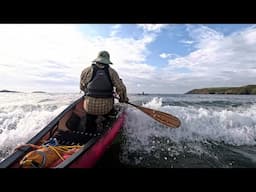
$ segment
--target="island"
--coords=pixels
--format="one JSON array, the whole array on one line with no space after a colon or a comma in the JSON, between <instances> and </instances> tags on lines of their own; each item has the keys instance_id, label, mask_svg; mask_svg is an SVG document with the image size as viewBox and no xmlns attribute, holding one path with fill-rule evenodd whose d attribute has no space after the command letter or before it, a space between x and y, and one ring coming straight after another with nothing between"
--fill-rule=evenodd
<instances>
[{"instance_id":1,"label":"island","mask_svg":"<svg viewBox=\"0 0 256 192\"><path fill-rule=\"evenodd\" d=\"M0 93L20 93L18 91L14 91L6 90L0 90Z\"/></svg>"},{"instance_id":2,"label":"island","mask_svg":"<svg viewBox=\"0 0 256 192\"><path fill-rule=\"evenodd\" d=\"M150 95L143 92L141 93L136 94L139 95Z\"/></svg>"},{"instance_id":3,"label":"island","mask_svg":"<svg viewBox=\"0 0 256 192\"><path fill-rule=\"evenodd\" d=\"M45 93L47 92L41 91L34 91L31 93Z\"/></svg>"},{"instance_id":4,"label":"island","mask_svg":"<svg viewBox=\"0 0 256 192\"><path fill-rule=\"evenodd\" d=\"M247 86L235 87L216 87L210 88L194 89L184 94L228 94L245 95L256 95L256 85L245 85Z\"/></svg>"}]
</instances>

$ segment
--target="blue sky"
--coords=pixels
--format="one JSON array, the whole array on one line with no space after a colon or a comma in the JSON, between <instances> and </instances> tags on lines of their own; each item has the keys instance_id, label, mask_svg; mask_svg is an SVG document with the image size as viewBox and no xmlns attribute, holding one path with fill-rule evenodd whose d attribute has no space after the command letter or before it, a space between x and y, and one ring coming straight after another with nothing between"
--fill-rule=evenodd
<instances>
[{"instance_id":1,"label":"blue sky","mask_svg":"<svg viewBox=\"0 0 256 192\"><path fill-rule=\"evenodd\" d=\"M249 84L256 84L256 26L248 24L0 24L0 75L2 79L0 83L0 89L6 89L22 91L30 91L41 90L51 92L79 92L79 83L81 71L86 67L90 66L92 60L96 58L98 52L102 50L108 50L113 63L112 67L117 71L127 87L128 93L137 93L143 91L149 93L183 93L196 88L226 86L241 86Z\"/></svg>"}]
</instances>

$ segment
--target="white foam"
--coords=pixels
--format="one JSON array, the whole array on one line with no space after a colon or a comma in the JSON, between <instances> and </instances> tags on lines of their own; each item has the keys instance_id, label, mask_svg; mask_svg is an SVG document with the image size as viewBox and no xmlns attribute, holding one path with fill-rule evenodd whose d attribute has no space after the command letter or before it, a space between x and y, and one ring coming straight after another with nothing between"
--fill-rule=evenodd
<instances>
[{"instance_id":1,"label":"white foam","mask_svg":"<svg viewBox=\"0 0 256 192\"><path fill-rule=\"evenodd\" d=\"M144 107L147 107L152 109L156 109L156 110L161 108L162 106L162 98L158 97L154 97L152 100L147 103L143 104Z\"/></svg>"},{"instance_id":2,"label":"white foam","mask_svg":"<svg viewBox=\"0 0 256 192\"><path fill-rule=\"evenodd\" d=\"M37 133L42 129L53 119L60 113L74 100L79 96L75 95L69 95L65 94L61 95L35 94L15 94L10 97L7 93L4 98L3 94L1 95L0 112L0 151L5 151L8 155L17 145L26 143L30 139ZM46 102L38 102L44 100Z\"/></svg>"},{"instance_id":3,"label":"white foam","mask_svg":"<svg viewBox=\"0 0 256 192\"><path fill-rule=\"evenodd\" d=\"M126 140L123 147L130 151L137 151L142 150L146 152L163 149L173 154L177 155L184 150L181 143L185 143L215 142L222 142L233 145L255 145L256 135L256 104L244 105L232 108L202 106L198 105L185 107L177 106L163 105L163 98L156 96L142 106L166 112L176 116L180 119L182 123L180 128L176 129L166 127L155 121L150 117L134 107L127 108L127 116L124 128L124 132ZM81 95L75 94L15 94L0 94L0 151L10 150L15 148L19 144L27 142L31 137L45 126L70 103ZM204 150L200 145L195 144L190 150L203 154ZM154 137L161 138L166 138L169 140L153 140ZM177 144L174 149L172 146L173 143ZM187 98L181 98L184 100Z\"/></svg>"},{"instance_id":4,"label":"white foam","mask_svg":"<svg viewBox=\"0 0 256 192\"><path fill-rule=\"evenodd\" d=\"M152 146L151 142L152 136L168 138L174 143L189 142L205 142L209 141L216 142L222 142L233 145L256 145L256 104L254 104L249 107L239 107L230 109L210 107L199 107L191 106L187 107L175 106L162 106L162 98L154 98L149 102L143 105L146 107L157 109L169 113L178 117L182 123L180 128L176 129L165 127L148 116L135 108L130 108L127 110L128 116L124 127L127 139L126 147L131 151L140 150L144 150L148 151L152 150ZM196 148L194 149L200 153L205 149L197 150Z\"/></svg>"}]
</instances>

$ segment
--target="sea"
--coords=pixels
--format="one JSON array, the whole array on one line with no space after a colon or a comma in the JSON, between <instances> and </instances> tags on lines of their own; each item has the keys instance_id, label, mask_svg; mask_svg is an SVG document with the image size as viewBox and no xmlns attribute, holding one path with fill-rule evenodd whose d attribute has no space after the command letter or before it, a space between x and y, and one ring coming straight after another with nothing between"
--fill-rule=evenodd
<instances>
[{"instance_id":1,"label":"sea","mask_svg":"<svg viewBox=\"0 0 256 192\"><path fill-rule=\"evenodd\" d=\"M124 125L121 131L121 138L119 158L121 163L131 166L147 168L256 168L256 96L250 95L211 95L189 94L149 94L145 95L137 94L130 94L128 96L131 103L171 114L179 118L182 125L178 128L167 127L156 121L146 114L134 107L127 104L126 109L127 114ZM83 95L80 93L0 93L0 161L4 160L7 156L11 154L18 145L25 143L38 132L74 101Z\"/></svg>"}]
</instances>

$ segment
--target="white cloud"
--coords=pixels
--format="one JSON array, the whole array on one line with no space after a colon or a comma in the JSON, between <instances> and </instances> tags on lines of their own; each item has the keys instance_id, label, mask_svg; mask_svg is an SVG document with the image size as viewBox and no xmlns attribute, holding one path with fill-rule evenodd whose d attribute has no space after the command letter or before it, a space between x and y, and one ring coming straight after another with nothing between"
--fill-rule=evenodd
<instances>
[{"instance_id":1,"label":"white cloud","mask_svg":"<svg viewBox=\"0 0 256 192\"><path fill-rule=\"evenodd\" d=\"M81 67L81 64L89 59L85 54L80 54L86 50L93 50L93 47L87 45L91 44L90 40L84 38L82 34L72 25L56 25L32 24L28 25L20 24L19 25L11 24L4 25L3 23L0 27L0 74L5 80L7 84L1 82L0 87L6 87L7 85L18 89L31 89L35 85L40 85L35 89L51 89L56 84L47 85L42 83L38 83L40 77L49 82L50 77L46 75L49 71L57 76L56 80L64 82L68 75L73 74L73 77L78 74ZM3 69L1 64L9 65L11 69ZM63 76L59 76L58 74L63 74Z\"/></svg>"},{"instance_id":2,"label":"white cloud","mask_svg":"<svg viewBox=\"0 0 256 192\"><path fill-rule=\"evenodd\" d=\"M226 37L222 34L207 27L203 26L197 27L193 26L189 28L190 36L196 41L197 50L184 57L181 57L169 60L169 66L162 70L167 73L162 73L162 78L172 77L168 83L175 83L175 84L180 92L184 92L194 88L221 86L238 86L250 84L255 84L256 80L256 73L255 68L256 59L255 55L256 51L256 28L249 28ZM179 67L185 67L192 71L192 73L176 74L176 69Z\"/></svg>"},{"instance_id":3,"label":"white cloud","mask_svg":"<svg viewBox=\"0 0 256 192\"><path fill-rule=\"evenodd\" d=\"M194 41L188 40L182 40L179 42L190 45L194 43Z\"/></svg>"},{"instance_id":4,"label":"white cloud","mask_svg":"<svg viewBox=\"0 0 256 192\"><path fill-rule=\"evenodd\" d=\"M128 93L141 92L141 91L155 93L182 93L194 88L218 86L236 86L250 84L255 84L256 78L256 31L255 27L251 27L242 31L226 36L208 27L200 25L193 26L188 24L187 29L194 46L196 50L182 57L173 53L160 53L160 57L168 60L167 65L160 68L155 67L147 63L147 57L150 53L148 49L148 45L153 42L159 33L145 33L140 39L131 38L121 38L116 35L105 38L98 36L96 37L88 36L79 29L79 25L60 24L56 25L34 24L28 25L18 24L0 24L0 74L1 78L0 85L0 89L29 90L41 90L57 92L74 91L79 92L79 80L81 72L85 67L89 66L100 50L106 50L110 52L110 59L114 63L112 67L117 70L120 76L124 81L128 89ZM145 27L145 30L153 32L160 30L163 26L150 26ZM119 30L122 26L115 25L112 30Z\"/></svg>"},{"instance_id":5,"label":"white cloud","mask_svg":"<svg viewBox=\"0 0 256 192\"><path fill-rule=\"evenodd\" d=\"M224 37L225 36L221 33L216 31L215 30L203 25L187 25L187 31L188 31L190 36L193 40L193 42L197 45L194 45L198 48L203 48L213 46L215 46L215 43L222 40Z\"/></svg>"},{"instance_id":6,"label":"white cloud","mask_svg":"<svg viewBox=\"0 0 256 192\"><path fill-rule=\"evenodd\" d=\"M24 91L36 90L57 91L79 91L79 80L81 72L85 67L89 66L100 50L106 50L110 52L111 60L114 63L113 68L117 69L121 77L125 82L132 78L134 83L137 76L140 79L149 79L155 68L148 66L145 62L147 54L147 45L156 39L154 34L146 34L140 39L112 37L105 38L101 37L95 37L87 36L79 30L79 25L60 24L56 25L36 24L22 24L18 25L14 24L2 24L0 27L0 75L2 79L0 82L0 89L12 89ZM114 26L115 30L121 26Z\"/></svg>"},{"instance_id":7,"label":"white cloud","mask_svg":"<svg viewBox=\"0 0 256 192\"><path fill-rule=\"evenodd\" d=\"M160 57L164 59L169 57L171 55L166 53L162 53L161 52Z\"/></svg>"},{"instance_id":8,"label":"white cloud","mask_svg":"<svg viewBox=\"0 0 256 192\"><path fill-rule=\"evenodd\" d=\"M228 36L224 36L223 34L205 26L190 26L189 31L190 36L194 42L196 50L183 57L172 53L164 53L160 54L160 57L169 59L167 65L160 68L153 68L146 81L136 78L136 81L140 83L140 87L135 90L140 91L155 93L183 93L195 88L222 86L240 86L250 84L255 84L256 80L256 59L255 55L256 51L256 27L251 27L238 32L236 32Z\"/></svg>"},{"instance_id":9,"label":"white cloud","mask_svg":"<svg viewBox=\"0 0 256 192\"><path fill-rule=\"evenodd\" d=\"M169 58L169 59L173 59L181 56L179 56L179 55L171 53L161 53L159 56L164 59Z\"/></svg>"},{"instance_id":10,"label":"white cloud","mask_svg":"<svg viewBox=\"0 0 256 192\"><path fill-rule=\"evenodd\" d=\"M169 25L167 24L138 24L138 27L142 28L144 31L149 32L160 32L162 29L167 27Z\"/></svg>"},{"instance_id":11,"label":"white cloud","mask_svg":"<svg viewBox=\"0 0 256 192\"><path fill-rule=\"evenodd\" d=\"M115 36L120 32L121 26L120 24L116 24L112 26L112 32L111 30L110 35L111 37Z\"/></svg>"}]
</instances>

